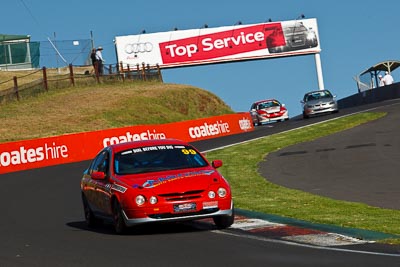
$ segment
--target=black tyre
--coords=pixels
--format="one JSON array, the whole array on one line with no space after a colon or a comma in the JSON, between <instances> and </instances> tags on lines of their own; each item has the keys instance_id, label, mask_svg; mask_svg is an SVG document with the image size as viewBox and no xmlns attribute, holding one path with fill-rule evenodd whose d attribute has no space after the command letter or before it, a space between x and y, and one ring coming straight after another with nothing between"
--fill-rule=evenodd
<instances>
[{"instance_id":1,"label":"black tyre","mask_svg":"<svg viewBox=\"0 0 400 267\"><path fill-rule=\"evenodd\" d=\"M88 227L92 228L92 227L96 226L97 222L97 220L93 212L90 207L86 198L84 194L82 192L82 200L84 211L85 220Z\"/></svg>"},{"instance_id":2,"label":"black tyre","mask_svg":"<svg viewBox=\"0 0 400 267\"><path fill-rule=\"evenodd\" d=\"M232 211L232 215L220 216L213 217L213 220L218 229L224 229L230 227L234 222L234 208Z\"/></svg>"},{"instance_id":3,"label":"black tyre","mask_svg":"<svg viewBox=\"0 0 400 267\"><path fill-rule=\"evenodd\" d=\"M122 209L119 202L116 200L115 199L113 206L113 223L114 229L117 234L123 234L125 233L127 229L124 219L122 211Z\"/></svg>"}]
</instances>

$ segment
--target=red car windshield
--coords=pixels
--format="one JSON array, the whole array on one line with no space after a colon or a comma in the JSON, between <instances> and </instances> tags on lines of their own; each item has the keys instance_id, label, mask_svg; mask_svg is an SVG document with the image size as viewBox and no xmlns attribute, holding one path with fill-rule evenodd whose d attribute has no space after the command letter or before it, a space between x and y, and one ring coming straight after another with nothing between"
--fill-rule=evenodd
<instances>
[{"instance_id":1,"label":"red car windshield","mask_svg":"<svg viewBox=\"0 0 400 267\"><path fill-rule=\"evenodd\" d=\"M153 172L180 169L202 167L207 166L208 163L193 147L181 145L161 145L159 146L151 146L135 148L116 153L114 157L114 167L115 173L120 175L129 174L135 174Z\"/></svg>"}]
</instances>

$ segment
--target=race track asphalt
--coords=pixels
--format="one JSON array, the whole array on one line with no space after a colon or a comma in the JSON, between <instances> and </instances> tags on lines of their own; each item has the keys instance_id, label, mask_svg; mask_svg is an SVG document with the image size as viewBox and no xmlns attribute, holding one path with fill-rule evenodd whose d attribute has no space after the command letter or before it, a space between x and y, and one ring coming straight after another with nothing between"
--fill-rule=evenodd
<instances>
[{"instance_id":1,"label":"race track asphalt","mask_svg":"<svg viewBox=\"0 0 400 267\"><path fill-rule=\"evenodd\" d=\"M375 243L322 248L304 245L296 245L292 242L279 242L271 237L277 231L263 227L263 232L251 232L233 228L215 231L213 224L195 223L149 226L137 229L125 236L115 235L109 224L89 229L84 222L79 183L82 172L90 163L86 161L4 174L0 175L1 185L0 189L2 218L0 222L0 267L29 266L183 266L278 266L398 266L400 251L400 247L379 246ZM294 161L293 156L300 158L297 151L305 151L302 157L311 157L317 163L311 156L320 157L320 164L338 169L339 178L332 174L324 175L325 180L336 179L335 186L340 186L349 191L348 184L367 195L373 190L367 191L365 181L373 182L382 187L378 192L393 193L390 197L395 197L395 189L399 187L395 176L399 153L399 146L397 126L399 108L385 108L389 113L387 117L351 130L355 132L353 138L347 131L338 135L339 141L330 138L319 145L324 139L309 143L307 147L291 146L269 156L279 159L268 158L268 164L275 160L280 160L276 166L287 164L306 166L311 166L311 162L302 158ZM324 118L314 118L309 120L295 119L269 127L259 127L254 131L243 134L199 142L197 147L202 151L304 126L309 123L319 121ZM377 166L389 168L394 176L385 173L385 179L371 175L358 180L350 176L352 168L363 168L376 159ZM324 192L333 194L340 189L332 188L322 189L325 184L309 181L310 187L302 190L320 194ZM284 179L296 181L295 186L306 184L308 176L301 176L297 170ZM283 175L288 168L279 167L273 172L274 183L284 183ZM389 198L386 202L372 195L369 202L385 204L398 200ZM363 154L368 150L377 154L370 158ZM345 110L327 117L346 114ZM354 164L345 161L346 157L354 160ZM357 196L356 192L348 191L352 195ZM368 171L361 169L362 175ZM345 198L344 194L335 198ZM361 159L369 162L362 164ZM302 174L307 173L305 167Z\"/></svg>"},{"instance_id":2,"label":"race track asphalt","mask_svg":"<svg viewBox=\"0 0 400 267\"><path fill-rule=\"evenodd\" d=\"M348 130L312 141L291 146L269 154L259 167L260 172L265 178L273 183L290 188L297 189L319 195L341 200L365 203L372 206L390 209L400 209L400 203L399 199L400 191L400 103L395 101L388 105L379 107L373 110L387 112L387 116L382 118Z\"/></svg>"}]
</instances>

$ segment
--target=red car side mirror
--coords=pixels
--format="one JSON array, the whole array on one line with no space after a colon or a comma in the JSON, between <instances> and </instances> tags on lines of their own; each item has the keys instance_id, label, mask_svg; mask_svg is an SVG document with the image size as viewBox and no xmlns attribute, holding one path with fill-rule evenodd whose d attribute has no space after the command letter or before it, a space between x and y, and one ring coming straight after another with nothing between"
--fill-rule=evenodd
<instances>
[{"instance_id":1,"label":"red car side mirror","mask_svg":"<svg viewBox=\"0 0 400 267\"><path fill-rule=\"evenodd\" d=\"M212 160L212 165L214 168L218 168L222 166L223 164L222 160L214 160L213 162Z\"/></svg>"},{"instance_id":2,"label":"red car side mirror","mask_svg":"<svg viewBox=\"0 0 400 267\"><path fill-rule=\"evenodd\" d=\"M91 173L91 178L95 180L101 180L105 179L105 173L103 172L95 172Z\"/></svg>"}]
</instances>

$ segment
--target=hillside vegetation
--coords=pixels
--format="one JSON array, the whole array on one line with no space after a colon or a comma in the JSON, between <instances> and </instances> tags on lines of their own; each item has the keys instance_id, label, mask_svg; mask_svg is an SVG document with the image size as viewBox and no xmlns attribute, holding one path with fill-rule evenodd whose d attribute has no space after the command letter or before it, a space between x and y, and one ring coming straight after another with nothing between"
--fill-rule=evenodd
<instances>
[{"instance_id":1,"label":"hillside vegetation","mask_svg":"<svg viewBox=\"0 0 400 267\"><path fill-rule=\"evenodd\" d=\"M82 87L73 87L65 89L50 90L38 96L7 103L0 103L0 118L1 122L0 133L0 142L5 142L72 133L136 125L153 124L161 124L233 113L232 109L228 106L217 96L205 90L188 85L168 84L157 82L148 82L136 81L134 82L118 82Z\"/></svg>"}]
</instances>

